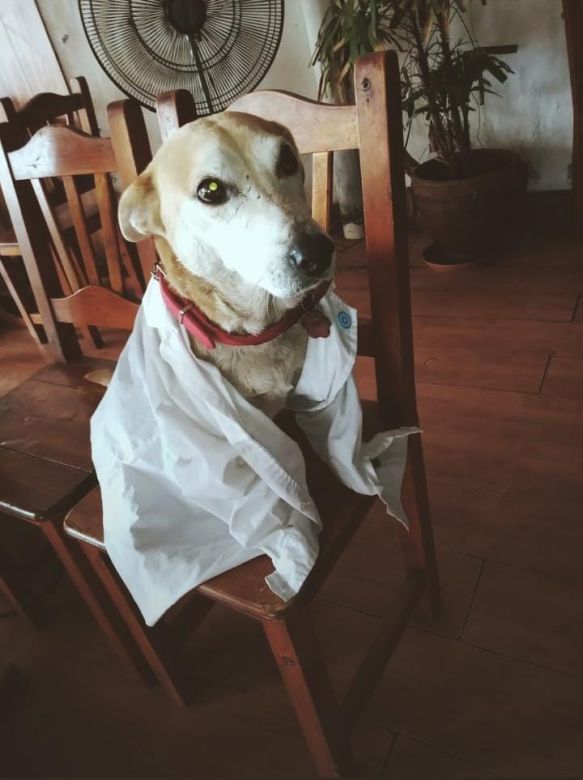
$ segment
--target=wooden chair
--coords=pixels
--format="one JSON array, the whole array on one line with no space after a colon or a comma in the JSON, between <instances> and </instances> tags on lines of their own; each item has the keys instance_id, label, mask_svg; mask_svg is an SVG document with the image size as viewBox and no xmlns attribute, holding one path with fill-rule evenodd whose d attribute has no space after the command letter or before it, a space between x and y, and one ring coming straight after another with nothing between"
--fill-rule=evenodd
<instances>
[{"instance_id":1,"label":"wooden chair","mask_svg":"<svg viewBox=\"0 0 583 780\"><path fill-rule=\"evenodd\" d=\"M320 775L329 777L351 771L350 735L408 620L423 594L428 594L435 612L439 609L440 597L426 487L421 440L411 436L403 499L412 526L409 532L398 526L407 572L405 585L356 674L341 705L336 701L310 618L309 605L373 504L372 498L355 494L340 484L309 447L292 420L282 418L281 423L299 442L305 455L310 490L324 523L319 560L299 596L285 604L266 589L264 579L272 567L265 555L205 583L176 607L175 634L194 628L216 602L261 622ZM332 152L355 147L360 152L373 320L360 323L359 353L375 358L378 402L365 407L365 424L369 435L380 426L417 425L410 302L402 128L398 64L395 53L380 53L360 58L355 69L356 106L327 106L279 92L257 92L237 100L231 108L281 122L291 129L301 153L314 153L314 213L325 228L329 222L332 191ZM161 683L179 701L182 693L170 682L171 662L160 654L156 630L148 629L110 564L104 547L99 490L90 492L66 517L66 533L78 539L96 575L100 578ZM161 107L163 133L195 114L186 93L163 96Z\"/></svg>"},{"instance_id":2,"label":"wooden chair","mask_svg":"<svg viewBox=\"0 0 583 780\"><path fill-rule=\"evenodd\" d=\"M51 236L50 252L54 260L61 285L65 292L71 293L90 283L98 284L98 269L91 238L102 227L97 207L97 195L92 177L67 177L66 180L46 178L35 182L36 194ZM100 135L91 98L85 79L80 77L71 80L72 94L65 95L42 93L35 96L21 110L16 110L11 100L7 98L0 100L0 121L10 123L14 133L20 132L23 141L46 125L63 125L76 128L95 137ZM0 230L0 274L30 334L38 344L45 343L46 337L41 327L41 321L22 266L21 251L13 228ZM125 256L125 273L134 290L138 289L135 267L135 254L132 247L130 256L124 245L119 245ZM103 188L99 195L100 202L107 203L108 210L113 213L115 198L109 179L102 181ZM96 328L89 328L89 334L96 347L102 344Z\"/></svg>"},{"instance_id":3,"label":"wooden chair","mask_svg":"<svg viewBox=\"0 0 583 780\"><path fill-rule=\"evenodd\" d=\"M122 659L149 678L150 672L78 548L63 531L63 518L73 505L96 485L89 444L89 420L101 397L103 389L85 379L86 372L112 363L83 357L75 326L131 329L138 303L124 295L123 256L108 176L117 171L123 183L131 181L149 162L151 154L140 106L129 100L112 105L109 119L116 132L112 139L92 136L66 126L44 126L27 139L10 123L0 125L0 182L18 244L30 280L54 362L0 399L0 512L37 525L50 543ZM93 276L91 283L67 295L49 249L53 240L56 244L59 236L51 231L42 181L60 179L67 194L77 194L78 178L89 176L93 179L107 259L107 280ZM155 256L153 246L145 241L138 249L145 267L150 268ZM74 221L79 245L83 245L85 222ZM86 251L93 251L88 241Z\"/></svg>"}]
</instances>

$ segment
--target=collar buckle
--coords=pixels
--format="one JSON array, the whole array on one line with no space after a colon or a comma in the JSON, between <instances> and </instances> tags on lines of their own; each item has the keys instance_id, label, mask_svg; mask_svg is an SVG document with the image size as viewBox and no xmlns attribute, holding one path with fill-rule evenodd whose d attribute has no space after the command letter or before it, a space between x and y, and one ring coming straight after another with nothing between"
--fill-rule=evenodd
<instances>
[{"instance_id":1,"label":"collar buckle","mask_svg":"<svg viewBox=\"0 0 583 780\"><path fill-rule=\"evenodd\" d=\"M188 311L192 309L194 304L190 303L179 310L177 315L179 323L182 325L183 323L184 317Z\"/></svg>"},{"instance_id":2,"label":"collar buckle","mask_svg":"<svg viewBox=\"0 0 583 780\"><path fill-rule=\"evenodd\" d=\"M161 277L166 277L166 274L162 266L160 261L157 261L154 265L154 267L151 272L151 277L155 279L155 280L159 282Z\"/></svg>"}]
</instances>

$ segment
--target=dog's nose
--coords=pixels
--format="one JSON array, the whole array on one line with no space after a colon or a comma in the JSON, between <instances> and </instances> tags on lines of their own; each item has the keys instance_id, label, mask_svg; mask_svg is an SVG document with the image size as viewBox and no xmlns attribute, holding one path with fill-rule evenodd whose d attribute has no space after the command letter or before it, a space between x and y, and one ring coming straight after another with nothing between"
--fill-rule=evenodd
<instances>
[{"instance_id":1,"label":"dog's nose","mask_svg":"<svg viewBox=\"0 0 583 780\"><path fill-rule=\"evenodd\" d=\"M290 260L300 269L304 272L309 275L315 276L324 272L330 267L335 247L332 241L325 234L320 233L311 235L305 234L297 239L289 254Z\"/></svg>"}]
</instances>

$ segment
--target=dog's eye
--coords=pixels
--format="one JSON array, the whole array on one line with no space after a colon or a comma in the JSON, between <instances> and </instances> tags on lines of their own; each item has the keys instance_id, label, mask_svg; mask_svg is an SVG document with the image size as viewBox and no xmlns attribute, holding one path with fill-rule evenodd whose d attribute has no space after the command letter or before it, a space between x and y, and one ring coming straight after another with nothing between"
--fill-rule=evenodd
<instances>
[{"instance_id":1,"label":"dog's eye","mask_svg":"<svg viewBox=\"0 0 583 780\"><path fill-rule=\"evenodd\" d=\"M297 156L288 144L284 143L281 147L276 169L276 173L278 177L289 177L295 175L299 169L299 162Z\"/></svg>"},{"instance_id":2,"label":"dog's eye","mask_svg":"<svg viewBox=\"0 0 583 780\"><path fill-rule=\"evenodd\" d=\"M225 202L227 198L227 191L225 186L220 180L208 177L202 180L199 184L197 190L197 196L200 201L207 204L215 205L219 205Z\"/></svg>"}]
</instances>

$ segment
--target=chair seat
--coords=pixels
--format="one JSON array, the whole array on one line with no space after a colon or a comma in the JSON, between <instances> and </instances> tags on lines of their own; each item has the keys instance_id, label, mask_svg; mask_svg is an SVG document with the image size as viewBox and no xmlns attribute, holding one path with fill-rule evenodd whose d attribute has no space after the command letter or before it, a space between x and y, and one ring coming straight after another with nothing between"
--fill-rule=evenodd
<instances>
[{"instance_id":1,"label":"chair seat","mask_svg":"<svg viewBox=\"0 0 583 780\"><path fill-rule=\"evenodd\" d=\"M224 573L204 583L196 589L200 594L253 617L264 619L278 616L312 595L321 585L375 501L375 497L360 495L345 487L313 451L291 416L286 415L284 419L277 419L281 427L299 443L305 458L308 487L322 518L323 530L320 536L320 553L317 563L299 595L291 601L285 603L269 589L264 578L274 570L270 559L264 555ZM81 541L104 549L101 498L100 489L96 488L84 497L71 511L65 519L65 529L67 533ZM369 403L363 406L365 417L365 429L376 428L376 404Z\"/></svg>"},{"instance_id":2,"label":"chair seat","mask_svg":"<svg viewBox=\"0 0 583 780\"><path fill-rule=\"evenodd\" d=\"M35 522L40 522L63 514L96 484L91 458L89 438L89 420L103 393L103 388L88 381L84 378L89 371L114 365L110 361L87 359L74 364L50 364L0 399L0 473L2 477L0 492L0 511Z\"/></svg>"},{"instance_id":3,"label":"chair seat","mask_svg":"<svg viewBox=\"0 0 583 780\"><path fill-rule=\"evenodd\" d=\"M0 501L0 512L37 524L61 517L96 484L95 474L41 459L19 452L0 447L0 474L1 478Z\"/></svg>"}]
</instances>

